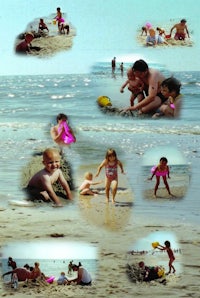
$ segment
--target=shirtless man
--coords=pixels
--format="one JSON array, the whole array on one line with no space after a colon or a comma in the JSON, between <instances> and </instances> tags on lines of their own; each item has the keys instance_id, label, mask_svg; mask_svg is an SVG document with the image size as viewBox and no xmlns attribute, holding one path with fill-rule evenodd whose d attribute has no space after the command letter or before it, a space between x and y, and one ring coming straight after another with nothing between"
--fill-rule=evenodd
<instances>
[{"instance_id":1,"label":"shirtless man","mask_svg":"<svg viewBox=\"0 0 200 298\"><path fill-rule=\"evenodd\" d=\"M176 32L174 38L176 40L185 40L186 34L187 32L188 39L189 38L190 38L188 30L186 23L187 21L184 19L183 19L180 21L181 22L176 24L171 28L170 33L170 37L174 28L175 29L176 27ZM186 33L184 32L186 31Z\"/></svg>"},{"instance_id":2,"label":"shirtless man","mask_svg":"<svg viewBox=\"0 0 200 298\"><path fill-rule=\"evenodd\" d=\"M164 75L157 70L155 69L150 69L145 61L140 59L135 62L132 68L133 73L134 72L135 76L142 80L144 84L144 88L146 95L146 97L137 104L124 109L124 111L135 110L139 110L140 113L151 113L157 110L157 108L161 106L161 104L167 100L168 99L164 97L160 91L160 87L162 82L165 78Z\"/></svg>"},{"instance_id":3,"label":"shirtless man","mask_svg":"<svg viewBox=\"0 0 200 298\"><path fill-rule=\"evenodd\" d=\"M26 190L31 198L36 199L43 199L44 201L48 201L52 200L55 204L55 206L62 206L60 200L57 196L53 189L52 185L57 181L61 184L66 193L68 199L72 199L72 195L68 184L64 177L62 172L60 168L60 160L61 158L59 153L58 150L51 148L47 148L43 153L43 160L44 168L38 172L31 178L29 182Z\"/></svg>"}]
</instances>

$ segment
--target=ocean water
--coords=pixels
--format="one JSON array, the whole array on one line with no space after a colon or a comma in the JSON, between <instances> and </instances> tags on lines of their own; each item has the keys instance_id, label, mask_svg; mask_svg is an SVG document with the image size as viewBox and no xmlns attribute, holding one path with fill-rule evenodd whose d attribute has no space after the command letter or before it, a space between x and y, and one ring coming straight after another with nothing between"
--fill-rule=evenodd
<instances>
[{"instance_id":1,"label":"ocean water","mask_svg":"<svg viewBox=\"0 0 200 298\"><path fill-rule=\"evenodd\" d=\"M20 188L21 170L28 162L34 152L54 145L49 133L51 126L55 124L56 115L61 112L68 115L70 124L76 134L77 142L65 150L66 156L76 172L81 165L98 164L103 160L107 148L112 147L116 149L119 158L124 164L130 186L134 194L134 200L133 213L143 214L145 210L149 216L169 217L183 222L198 222L199 209L199 176L200 156L199 152L200 132L199 102L200 90L200 72L178 72L172 73L162 65L149 65L161 70L167 76L173 75L181 81L182 85L181 91L184 95L181 119L152 119L148 117L125 117L105 114L97 107L96 98L101 95L108 95L115 107L125 107L129 105L129 91L120 94L119 90L122 84L126 79L126 70L131 64L124 64L124 75L117 67L116 74L112 74L109 63L96 63L89 74L69 74L25 76L1 76L0 93L0 150L1 154L0 165L1 169L0 176L1 185L0 196L1 205L6 204L9 198L19 199L23 196ZM158 146L174 146L185 156L186 162L185 167L188 171L190 185L185 200L154 203L144 201L141 194L143 177L141 171L142 157L147 150Z\"/></svg>"},{"instance_id":2,"label":"ocean water","mask_svg":"<svg viewBox=\"0 0 200 298\"><path fill-rule=\"evenodd\" d=\"M71 259L41 259L37 260L33 259L16 259L17 267L24 267L25 264L29 264L29 266L33 266L36 261L40 263L40 268L43 273L47 276L55 276L56 280L59 277L61 272L65 272L67 278L68 274L68 265L71 260ZM93 280L95 279L97 275L98 265L98 261L94 259L86 259L82 260L76 259L78 260L73 260L73 264L77 264L77 266L80 261L85 269L86 268L91 275ZM1 259L2 263L1 272L4 273L12 270L12 268L7 265L7 259ZM11 276L7 275L9 276L5 276L4 281L9 281ZM69 277L76 277L75 273L73 273L72 276L70 274Z\"/></svg>"}]
</instances>

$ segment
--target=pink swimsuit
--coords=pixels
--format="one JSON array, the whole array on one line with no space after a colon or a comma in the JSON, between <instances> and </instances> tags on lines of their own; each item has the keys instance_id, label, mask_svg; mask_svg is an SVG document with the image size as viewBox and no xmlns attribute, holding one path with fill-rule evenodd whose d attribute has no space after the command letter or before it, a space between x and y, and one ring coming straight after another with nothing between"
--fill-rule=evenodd
<instances>
[{"instance_id":1,"label":"pink swimsuit","mask_svg":"<svg viewBox=\"0 0 200 298\"><path fill-rule=\"evenodd\" d=\"M155 174L157 176L166 176L168 174L168 170L166 166L165 169L166 170L160 170L160 166L158 165L159 166L154 166L151 168L151 172L154 173L155 169L158 168Z\"/></svg>"},{"instance_id":2,"label":"pink swimsuit","mask_svg":"<svg viewBox=\"0 0 200 298\"><path fill-rule=\"evenodd\" d=\"M65 144L69 144L75 142L75 139L73 135L70 131L70 129L66 122L67 121L63 121L63 123L62 121L58 128L58 132L60 132L64 126L64 130L66 130L62 133L61 138L62 140Z\"/></svg>"},{"instance_id":3,"label":"pink swimsuit","mask_svg":"<svg viewBox=\"0 0 200 298\"><path fill-rule=\"evenodd\" d=\"M112 180L117 180L118 175L117 172L117 167L118 165L116 161L113 165L110 165L109 163L105 166L106 176L109 180L114 181Z\"/></svg>"}]
</instances>

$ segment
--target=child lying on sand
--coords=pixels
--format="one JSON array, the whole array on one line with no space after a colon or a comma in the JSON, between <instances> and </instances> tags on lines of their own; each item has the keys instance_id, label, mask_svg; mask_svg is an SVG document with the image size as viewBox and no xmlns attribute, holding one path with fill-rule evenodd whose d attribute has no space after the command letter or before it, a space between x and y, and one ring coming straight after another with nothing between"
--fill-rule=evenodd
<instances>
[{"instance_id":1,"label":"child lying on sand","mask_svg":"<svg viewBox=\"0 0 200 298\"><path fill-rule=\"evenodd\" d=\"M52 200L55 204L55 206L62 206L60 200L57 196L53 189L52 185L57 181L61 184L66 193L68 199L72 200L72 195L68 184L64 177L62 172L60 168L60 161L61 157L57 149L49 148L43 152L43 160L44 168L35 174L30 180L26 189L28 194L31 199L37 199L42 200L47 202Z\"/></svg>"}]
</instances>

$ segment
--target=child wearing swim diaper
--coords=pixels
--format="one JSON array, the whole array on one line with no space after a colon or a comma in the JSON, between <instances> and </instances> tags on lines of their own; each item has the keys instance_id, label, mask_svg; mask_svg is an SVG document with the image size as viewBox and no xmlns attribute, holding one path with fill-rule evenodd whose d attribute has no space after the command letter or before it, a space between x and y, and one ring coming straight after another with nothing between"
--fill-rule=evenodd
<instances>
[{"instance_id":1,"label":"child wearing swim diaper","mask_svg":"<svg viewBox=\"0 0 200 298\"><path fill-rule=\"evenodd\" d=\"M52 185L57 181L61 184L66 193L66 197L71 200L72 196L71 191L67 182L64 177L62 172L60 168L60 162L61 158L60 154L58 150L53 148L47 148L43 153L43 160L44 168L35 174L30 180L26 189L28 194L31 199L37 199L47 201L53 201L54 206L62 207L61 201L55 193Z\"/></svg>"},{"instance_id":2,"label":"child wearing swim diaper","mask_svg":"<svg viewBox=\"0 0 200 298\"><path fill-rule=\"evenodd\" d=\"M103 182L101 181L94 182L93 179L93 174L89 172L86 172L84 176L85 179L79 188L79 194L82 195L94 195L100 193L96 190L90 189L91 185L95 185L100 184Z\"/></svg>"},{"instance_id":3,"label":"child wearing swim diaper","mask_svg":"<svg viewBox=\"0 0 200 298\"><path fill-rule=\"evenodd\" d=\"M172 196L167 180L168 177L170 180L170 171L168 165L167 166L168 161L166 157L161 157L158 165L153 167L151 170L152 174L152 176L147 180L152 180L155 175L156 177L156 183L154 189L154 197L157 198L157 192L160 182L160 177L162 177L164 183L169 195Z\"/></svg>"},{"instance_id":4,"label":"child wearing swim diaper","mask_svg":"<svg viewBox=\"0 0 200 298\"><path fill-rule=\"evenodd\" d=\"M106 173L105 181L105 185L106 199L108 203L109 201L109 197L110 189L112 186L112 202L115 203L115 197L117 192L118 182L118 166L120 167L121 171L122 174L126 174L124 172L123 165L119 159L117 157L116 151L113 149L108 149L106 153L105 158L99 166L97 170L97 172L95 176L96 177L98 176L102 168L105 167L105 175Z\"/></svg>"}]
</instances>

